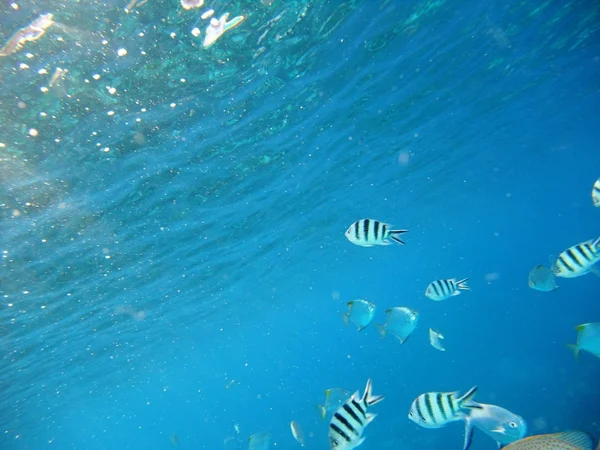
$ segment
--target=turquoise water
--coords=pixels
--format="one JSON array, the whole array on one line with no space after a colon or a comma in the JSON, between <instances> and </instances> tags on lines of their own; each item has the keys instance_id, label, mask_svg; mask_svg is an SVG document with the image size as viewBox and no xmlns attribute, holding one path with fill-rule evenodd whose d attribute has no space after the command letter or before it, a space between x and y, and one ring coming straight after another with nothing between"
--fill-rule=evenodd
<instances>
[{"instance_id":1,"label":"turquoise water","mask_svg":"<svg viewBox=\"0 0 600 450\"><path fill-rule=\"evenodd\" d=\"M291 419L302 424L309 449L328 449L327 427L314 408L330 386L362 391L368 377L386 400L372 408L379 416L365 431L364 449L462 449L463 429L459 422L439 430L422 429L406 418L413 398L425 391L464 391L478 384L477 401L498 404L526 418L531 435L576 428L600 436L600 360L586 353L577 362L563 344L576 342L575 325L600 320L600 278L558 279L559 290L545 294L527 287L528 271L570 246L599 236L600 211L593 208L590 192L600 168L600 12L596 1L487 2L414 1L286 2L235 1L207 3L216 13L247 18L208 49L202 48L205 9L184 11L177 2L150 1L126 15L123 3L42 2L1 6L0 43L40 14L51 11L57 24L13 55L0 58L0 295L0 449L222 449L227 436L239 442L231 448L247 448L247 438L258 431L271 433L271 449L298 449L289 429ZM378 305L374 323L381 323L389 306L408 306L420 312L419 327L405 345L380 337L372 324L360 334L340 320L347 301L364 297ZM369 216L408 229L405 246L362 248L349 244L343 233L352 222ZM470 276L471 291L437 304L423 296L429 281ZM428 346L428 328L444 332L446 353ZM494 442L476 431L473 450L496 449ZM42 93L56 67L69 69L62 79ZM199 38L190 34L195 25L203 31Z\"/></svg>"}]
</instances>

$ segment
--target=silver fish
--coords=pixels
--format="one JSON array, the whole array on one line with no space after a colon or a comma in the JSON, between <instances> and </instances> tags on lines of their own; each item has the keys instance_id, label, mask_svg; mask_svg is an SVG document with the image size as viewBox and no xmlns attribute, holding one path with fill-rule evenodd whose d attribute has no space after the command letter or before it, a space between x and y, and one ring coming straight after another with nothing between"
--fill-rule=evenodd
<instances>
[{"instance_id":1,"label":"silver fish","mask_svg":"<svg viewBox=\"0 0 600 450\"><path fill-rule=\"evenodd\" d=\"M291 421L290 424L291 431L294 438L300 445L302 447L306 446L305 445L305 441L304 434L299 424L295 421Z\"/></svg>"},{"instance_id":2,"label":"silver fish","mask_svg":"<svg viewBox=\"0 0 600 450\"><path fill-rule=\"evenodd\" d=\"M472 442L474 430L474 428L478 428L497 442L499 448L523 438L527 433L527 426L525 420L520 416L515 414L510 411L495 405L472 402L480 407L478 408L472 408L465 420L465 438L463 450L468 450Z\"/></svg>"},{"instance_id":3,"label":"silver fish","mask_svg":"<svg viewBox=\"0 0 600 450\"><path fill-rule=\"evenodd\" d=\"M553 291L558 289L555 278L554 274L551 270L547 268L542 265L539 265L533 268L529 274L528 284L530 288L540 291L547 292Z\"/></svg>"},{"instance_id":4,"label":"silver fish","mask_svg":"<svg viewBox=\"0 0 600 450\"><path fill-rule=\"evenodd\" d=\"M374 316L376 308L375 304L366 300L359 299L348 302L348 312L341 314L345 324L348 325L351 321L358 327L358 331L363 330L372 320Z\"/></svg>"},{"instance_id":5,"label":"silver fish","mask_svg":"<svg viewBox=\"0 0 600 450\"><path fill-rule=\"evenodd\" d=\"M367 382L362 398L359 398L359 394L357 390L334 414L329 425L329 441L331 450L350 450L355 448L362 444L366 438L362 434L367 425L373 421L376 416L376 414L366 412L369 407L383 400L384 396L372 396L372 382L370 378Z\"/></svg>"},{"instance_id":6,"label":"silver fish","mask_svg":"<svg viewBox=\"0 0 600 450\"><path fill-rule=\"evenodd\" d=\"M429 333L430 341L430 345L436 349L440 351L446 351L445 347L443 345L442 340L444 340L445 339L443 335L438 331L434 330L430 328Z\"/></svg>"},{"instance_id":7,"label":"silver fish","mask_svg":"<svg viewBox=\"0 0 600 450\"><path fill-rule=\"evenodd\" d=\"M578 357L580 351L584 350L600 358L600 321L595 323L588 323L576 326L576 330L578 331L577 344L573 345L568 345L568 347L572 349L576 357Z\"/></svg>"},{"instance_id":8,"label":"silver fish","mask_svg":"<svg viewBox=\"0 0 600 450\"><path fill-rule=\"evenodd\" d=\"M404 344L417 326L419 314L417 312L405 307L396 307L386 310L386 321L384 325L376 325L382 338L384 338L388 332L400 340L401 344Z\"/></svg>"},{"instance_id":9,"label":"silver fish","mask_svg":"<svg viewBox=\"0 0 600 450\"><path fill-rule=\"evenodd\" d=\"M428 428L440 428L451 422L462 420L466 418L468 409L479 407L472 400L478 388L475 386L461 396L457 398L458 392L430 392L419 395L412 403L408 416L410 420L423 427Z\"/></svg>"},{"instance_id":10,"label":"silver fish","mask_svg":"<svg viewBox=\"0 0 600 450\"><path fill-rule=\"evenodd\" d=\"M453 296L459 295L461 290L470 290L466 283L469 278L465 278L457 281L455 278L450 279L436 280L429 284L426 290L425 295L429 298L435 301L440 301L445 300Z\"/></svg>"},{"instance_id":11,"label":"silver fish","mask_svg":"<svg viewBox=\"0 0 600 450\"><path fill-rule=\"evenodd\" d=\"M330 388L325 391L325 401L323 405L316 405L317 410L318 410L322 420L325 420L328 414L334 412L344 403L351 397L351 393L349 391L339 388Z\"/></svg>"},{"instance_id":12,"label":"silver fish","mask_svg":"<svg viewBox=\"0 0 600 450\"><path fill-rule=\"evenodd\" d=\"M266 450L269 448L271 437L270 433L264 432L260 432L252 435L249 439L249 447L248 445L249 450Z\"/></svg>"},{"instance_id":13,"label":"silver fish","mask_svg":"<svg viewBox=\"0 0 600 450\"><path fill-rule=\"evenodd\" d=\"M571 278L578 277L586 274L592 272L600 277L600 269L594 266L600 259L600 237L594 241L588 241L575 245L560 253L552 267L553 272L557 277Z\"/></svg>"},{"instance_id":14,"label":"silver fish","mask_svg":"<svg viewBox=\"0 0 600 450\"><path fill-rule=\"evenodd\" d=\"M406 244L398 237L409 230L397 229L392 229L391 225L371 219L362 219L352 224L346 231L345 235L350 242L356 245L366 247L370 247L378 245L390 245L392 241L399 244Z\"/></svg>"}]
</instances>

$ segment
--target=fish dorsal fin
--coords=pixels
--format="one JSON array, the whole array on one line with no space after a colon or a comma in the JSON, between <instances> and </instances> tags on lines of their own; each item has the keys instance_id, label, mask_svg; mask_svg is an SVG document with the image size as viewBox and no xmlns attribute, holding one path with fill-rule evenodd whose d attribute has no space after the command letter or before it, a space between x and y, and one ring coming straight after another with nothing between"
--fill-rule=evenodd
<instances>
[{"instance_id":1,"label":"fish dorsal fin","mask_svg":"<svg viewBox=\"0 0 600 450\"><path fill-rule=\"evenodd\" d=\"M478 388L478 386L474 386L468 391L464 394L464 395L457 399L457 403L462 407L475 407L475 408L479 407L475 402L471 402L471 401L476 393Z\"/></svg>"},{"instance_id":2,"label":"fish dorsal fin","mask_svg":"<svg viewBox=\"0 0 600 450\"><path fill-rule=\"evenodd\" d=\"M568 431L566 432L556 433L554 436L555 438L560 440L565 443L575 446L583 450L592 450L593 441L590 435L584 432L578 431Z\"/></svg>"}]
</instances>

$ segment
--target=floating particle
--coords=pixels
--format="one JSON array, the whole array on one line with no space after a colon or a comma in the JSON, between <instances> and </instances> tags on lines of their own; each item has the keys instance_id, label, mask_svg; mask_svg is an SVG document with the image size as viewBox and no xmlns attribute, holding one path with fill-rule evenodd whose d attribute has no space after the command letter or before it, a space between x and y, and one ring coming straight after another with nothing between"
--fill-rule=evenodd
<instances>
[{"instance_id":1,"label":"floating particle","mask_svg":"<svg viewBox=\"0 0 600 450\"><path fill-rule=\"evenodd\" d=\"M204 3L204 0L181 0L181 6L185 9L187 10L201 7Z\"/></svg>"},{"instance_id":2,"label":"floating particle","mask_svg":"<svg viewBox=\"0 0 600 450\"><path fill-rule=\"evenodd\" d=\"M127 55L127 50L123 48L119 48L117 52L118 56L122 57L126 55Z\"/></svg>"},{"instance_id":3,"label":"floating particle","mask_svg":"<svg viewBox=\"0 0 600 450\"><path fill-rule=\"evenodd\" d=\"M25 109L27 106L25 102L21 101L19 101L17 105L19 109Z\"/></svg>"},{"instance_id":4,"label":"floating particle","mask_svg":"<svg viewBox=\"0 0 600 450\"><path fill-rule=\"evenodd\" d=\"M107 85L107 89L110 94L113 95L117 92L116 89L117 88L112 87L108 87Z\"/></svg>"},{"instance_id":5,"label":"floating particle","mask_svg":"<svg viewBox=\"0 0 600 450\"><path fill-rule=\"evenodd\" d=\"M28 132L29 135L33 137L34 137L38 136L39 133L37 129L33 128L30 128Z\"/></svg>"},{"instance_id":6,"label":"floating particle","mask_svg":"<svg viewBox=\"0 0 600 450\"><path fill-rule=\"evenodd\" d=\"M115 113L115 112L111 110L107 112L108 117L109 116L113 116Z\"/></svg>"},{"instance_id":7,"label":"floating particle","mask_svg":"<svg viewBox=\"0 0 600 450\"><path fill-rule=\"evenodd\" d=\"M176 33L175 32L172 32L171 31L170 36L173 40L176 36Z\"/></svg>"},{"instance_id":8,"label":"floating particle","mask_svg":"<svg viewBox=\"0 0 600 450\"><path fill-rule=\"evenodd\" d=\"M175 108L176 107L176 103L171 103L170 106L171 108Z\"/></svg>"},{"instance_id":9,"label":"floating particle","mask_svg":"<svg viewBox=\"0 0 600 450\"><path fill-rule=\"evenodd\" d=\"M25 70L30 68L30 66L28 66L28 65L24 63L20 63L19 67L21 70Z\"/></svg>"},{"instance_id":10,"label":"floating particle","mask_svg":"<svg viewBox=\"0 0 600 450\"><path fill-rule=\"evenodd\" d=\"M46 93L49 91L48 87L43 86L40 88L41 92Z\"/></svg>"},{"instance_id":11,"label":"floating particle","mask_svg":"<svg viewBox=\"0 0 600 450\"><path fill-rule=\"evenodd\" d=\"M99 80L101 77L99 74L95 74L91 77L95 80Z\"/></svg>"},{"instance_id":12,"label":"floating particle","mask_svg":"<svg viewBox=\"0 0 600 450\"><path fill-rule=\"evenodd\" d=\"M44 69L40 69L38 72L38 74L43 75L44 75L48 73L46 69L42 68Z\"/></svg>"},{"instance_id":13,"label":"floating particle","mask_svg":"<svg viewBox=\"0 0 600 450\"><path fill-rule=\"evenodd\" d=\"M63 69L59 67L56 69L49 82L49 87L53 87L56 82L65 75L68 71L67 69Z\"/></svg>"},{"instance_id":14,"label":"floating particle","mask_svg":"<svg viewBox=\"0 0 600 450\"><path fill-rule=\"evenodd\" d=\"M213 16L214 15L214 11L215 10L211 9L206 11L201 15L201 19L205 20Z\"/></svg>"},{"instance_id":15,"label":"floating particle","mask_svg":"<svg viewBox=\"0 0 600 450\"><path fill-rule=\"evenodd\" d=\"M203 47L207 48L214 44L224 33L239 25L244 19L244 16L238 16L234 17L231 21L228 21L229 13L226 13L219 18L220 19L211 18L210 23L206 30L206 35L203 43Z\"/></svg>"},{"instance_id":16,"label":"floating particle","mask_svg":"<svg viewBox=\"0 0 600 450\"><path fill-rule=\"evenodd\" d=\"M200 29L198 27L194 27L196 28L193 28L191 32L194 37L198 37L201 33Z\"/></svg>"},{"instance_id":17,"label":"floating particle","mask_svg":"<svg viewBox=\"0 0 600 450\"><path fill-rule=\"evenodd\" d=\"M19 5L16 3L11 3L11 5L10 5L13 9L17 10L19 9Z\"/></svg>"}]
</instances>

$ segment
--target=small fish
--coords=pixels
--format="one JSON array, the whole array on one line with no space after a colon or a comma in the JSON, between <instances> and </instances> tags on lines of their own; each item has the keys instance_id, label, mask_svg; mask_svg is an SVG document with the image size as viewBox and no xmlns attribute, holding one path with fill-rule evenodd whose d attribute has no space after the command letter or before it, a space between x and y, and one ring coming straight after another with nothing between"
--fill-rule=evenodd
<instances>
[{"instance_id":1,"label":"small fish","mask_svg":"<svg viewBox=\"0 0 600 450\"><path fill-rule=\"evenodd\" d=\"M390 245L392 241L401 244L405 244L399 236L409 231L400 229L392 230L390 224L383 223L372 219L362 219L352 224L346 231L345 235L350 242L356 245L364 247L370 247L378 245Z\"/></svg>"},{"instance_id":2,"label":"small fish","mask_svg":"<svg viewBox=\"0 0 600 450\"><path fill-rule=\"evenodd\" d=\"M241 450L245 448L244 442L243 442L236 437L232 436L229 436L224 439L223 444L223 449L226 450Z\"/></svg>"},{"instance_id":3,"label":"small fish","mask_svg":"<svg viewBox=\"0 0 600 450\"><path fill-rule=\"evenodd\" d=\"M462 396L457 398L458 392L430 392L419 395L412 403L408 416L410 420L423 427L428 428L440 428L451 422L462 420L467 417L466 411L473 408L478 408L477 404L471 401L473 398L478 388L474 386Z\"/></svg>"},{"instance_id":4,"label":"small fish","mask_svg":"<svg viewBox=\"0 0 600 450\"><path fill-rule=\"evenodd\" d=\"M372 396L372 381L369 379L361 399L357 390L334 414L329 425L329 441L331 450L350 450L355 448L362 444L366 438L362 434L367 425L373 421L376 416L376 414L366 412L369 407L383 400L384 396Z\"/></svg>"},{"instance_id":5,"label":"small fish","mask_svg":"<svg viewBox=\"0 0 600 450\"><path fill-rule=\"evenodd\" d=\"M226 13L218 19L212 17L206 30L206 34L205 38L203 42L203 47L207 48L211 46L226 32L239 25L245 18L244 16L238 16L234 17L231 21L228 21L229 13Z\"/></svg>"},{"instance_id":6,"label":"small fish","mask_svg":"<svg viewBox=\"0 0 600 450\"><path fill-rule=\"evenodd\" d=\"M337 411L338 408L350 398L351 394L349 391L339 388L330 388L325 391L325 401L324 405L316 405L322 420L325 420L328 414Z\"/></svg>"},{"instance_id":7,"label":"small fish","mask_svg":"<svg viewBox=\"0 0 600 450\"><path fill-rule=\"evenodd\" d=\"M577 359L580 351L584 350L600 358L600 321L595 323L588 323L576 326L576 330L578 331L577 344L573 345L569 344L568 347L572 349Z\"/></svg>"},{"instance_id":8,"label":"small fish","mask_svg":"<svg viewBox=\"0 0 600 450\"><path fill-rule=\"evenodd\" d=\"M526 437L505 447L504 450L592 450L593 442L592 438L586 433L577 431L564 432Z\"/></svg>"},{"instance_id":9,"label":"small fish","mask_svg":"<svg viewBox=\"0 0 600 450\"><path fill-rule=\"evenodd\" d=\"M292 420L290 424L292 434L295 439L300 445L302 447L306 446L305 445L304 434L300 426L297 422Z\"/></svg>"},{"instance_id":10,"label":"small fish","mask_svg":"<svg viewBox=\"0 0 600 450\"><path fill-rule=\"evenodd\" d=\"M430 345L436 349L440 351L446 351L446 350L443 345L442 340L444 340L445 339L443 335L438 331L434 330L430 328L429 333L430 341Z\"/></svg>"},{"instance_id":11,"label":"small fish","mask_svg":"<svg viewBox=\"0 0 600 450\"><path fill-rule=\"evenodd\" d=\"M17 52L23 47L25 43L37 40L43 36L48 28L49 28L55 23L53 20L53 14L47 13L49 14L43 14L38 17L28 25L18 30L11 37L7 42L0 50L0 56L7 56Z\"/></svg>"},{"instance_id":12,"label":"small fish","mask_svg":"<svg viewBox=\"0 0 600 450\"><path fill-rule=\"evenodd\" d=\"M600 270L594 266L600 259L600 237L594 241L591 240L575 245L560 253L553 265L552 270L555 276L567 278L575 278L586 274L592 272L600 277Z\"/></svg>"},{"instance_id":13,"label":"small fish","mask_svg":"<svg viewBox=\"0 0 600 450\"><path fill-rule=\"evenodd\" d=\"M269 448L271 436L270 433L264 432L260 432L252 435L249 439L249 447L248 445L249 450L266 450Z\"/></svg>"},{"instance_id":14,"label":"small fish","mask_svg":"<svg viewBox=\"0 0 600 450\"><path fill-rule=\"evenodd\" d=\"M419 314L417 312L405 307L396 307L386 310L386 321L384 325L376 325L382 338L384 338L388 332L400 340L403 345L417 326Z\"/></svg>"},{"instance_id":15,"label":"small fish","mask_svg":"<svg viewBox=\"0 0 600 450\"><path fill-rule=\"evenodd\" d=\"M600 178L598 178L594 184L592 190L592 197L593 203L595 207L600 207Z\"/></svg>"},{"instance_id":16,"label":"small fish","mask_svg":"<svg viewBox=\"0 0 600 450\"><path fill-rule=\"evenodd\" d=\"M374 316L376 308L375 304L366 300L361 299L348 302L348 312L341 314L345 324L348 325L351 320L358 328L358 331L363 330L372 320Z\"/></svg>"},{"instance_id":17,"label":"small fish","mask_svg":"<svg viewBox=\"0 0 600 450\"><path fill-rule=\"evenodd\" d=\"M527 433L527 425L523 418L501 407L495 405L472 402L480 407L471 409L465 421L465 438L463 450L468 450L472 442L474 427L479 429L485 433L497 442L499 448L523 438Z\"/></svg>"},{"instance_id":18,"label":"small fish","mask_svg":"<svg viewBox=\"0 0 600 450\"><path fill-rule=\"evenodd\" d=\"M556 283L554 274L551 270L547 268L542 265L539 265L533 268L529 274L529 280L528 284L530 288L540 291L546 292L555 291L558 287Z\"/></svg>"},{"instance_id":19,"label":"small fish","mask_svg":"<svg viewBox=\"0 0 600 450\"><path fill-rule=\"evenodd\" d=\"M470 290L466 283L469 278L465 278L457 281L456 279L452 278L453 279L438 280L434 281L428 285L425 294L427 297L435 301L440 301L445 300L453 296L459 295L461 290Z\"/></svg>"}]
</instances>

